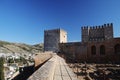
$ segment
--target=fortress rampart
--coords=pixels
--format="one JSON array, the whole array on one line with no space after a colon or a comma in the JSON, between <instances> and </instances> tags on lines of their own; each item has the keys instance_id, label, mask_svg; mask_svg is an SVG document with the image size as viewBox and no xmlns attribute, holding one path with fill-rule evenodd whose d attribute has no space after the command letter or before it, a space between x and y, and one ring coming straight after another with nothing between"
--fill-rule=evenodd
<instances>
[{"instance_id":1,"label":"fortress rampart","mask_svg":"<svg viewBox=\"0 0 120 80\"><path fill-rule=\"evenodd\" d=\"M82 33L81 31L82 35L81 38L82 36L82 42L95 41L101 41L113 38L113 24L111 23L108 24L105 24L100 26L96 26L90 27L92 26L88 27L88 26L81 27Z\"/></svg>"}]
</instances>

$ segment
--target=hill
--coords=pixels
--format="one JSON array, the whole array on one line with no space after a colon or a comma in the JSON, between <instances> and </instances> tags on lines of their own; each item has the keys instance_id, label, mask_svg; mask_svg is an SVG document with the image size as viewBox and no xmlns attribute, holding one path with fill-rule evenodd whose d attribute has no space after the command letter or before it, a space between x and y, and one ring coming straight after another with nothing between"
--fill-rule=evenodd
<instances>
[{"instance_id":1,"label":"hill","mask_svg":"<svg viewBox=\"0 0 120 80\"><path fill-rule=\"evenodd\" d=\"M0 41L0 53L37 53L43 51L43 44L30 45L22 43L13 43L4 41Z\"/></svg>"}]
</instances>

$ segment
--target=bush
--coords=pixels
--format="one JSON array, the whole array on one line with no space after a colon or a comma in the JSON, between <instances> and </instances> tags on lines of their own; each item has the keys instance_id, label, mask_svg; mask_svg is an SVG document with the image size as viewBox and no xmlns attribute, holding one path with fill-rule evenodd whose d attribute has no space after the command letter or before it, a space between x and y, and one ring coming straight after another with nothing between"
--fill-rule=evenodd
<instances>
[{"instance_id":1,"label":"bush","mask_svg":"<svg viewBox=\"0 0 120 80\"><path fill-rule=\"evenodd\" d=\"M4 62L4 58L0 58L0 80L5 80L4 77L4 65L3 67Z\"/></svg>"},{"instance_id":2,"label":"bush","mask_svg":"<svg viewBox=\"0 0 120 80\"><path fill-rule=\"evenodd\" d=\"M9 63L14 63L14 60L13 59L9 59L8 62Z\"/></svg>"}]
</instances>

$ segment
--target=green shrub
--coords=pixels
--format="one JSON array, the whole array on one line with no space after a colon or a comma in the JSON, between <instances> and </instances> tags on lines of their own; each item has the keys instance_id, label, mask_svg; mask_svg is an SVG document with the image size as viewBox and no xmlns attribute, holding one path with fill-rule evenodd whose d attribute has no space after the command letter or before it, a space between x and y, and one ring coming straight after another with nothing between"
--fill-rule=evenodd
<instances>
[{"instance_id":1,"label":"green shrub","mask_svg":"<svg viewBox=\"0 0 120 80\"><path fill-rule=\"evenodd\" d=\"M4 58L0 58L0 80L5 80L4 77L4 65L3 67L4 62Z\"/></svg>"}]
</instances>

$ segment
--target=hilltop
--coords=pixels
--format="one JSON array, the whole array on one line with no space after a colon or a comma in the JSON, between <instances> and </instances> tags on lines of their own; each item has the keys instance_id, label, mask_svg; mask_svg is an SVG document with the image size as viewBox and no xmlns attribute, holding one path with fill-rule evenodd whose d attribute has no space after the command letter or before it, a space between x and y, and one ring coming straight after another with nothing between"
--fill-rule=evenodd
<instances>
[{"instance_id":1,"label":"hilltop","mask_svg":"<svg viewBox=\"0 0 120 80\"><path fill-rule=\"evenodd\" d=\"M43 44L27 45L29 44L19 43L15 43L4 41L0 41L0 53L37 53L43 51Z\"/></svg>"}]
</instances>

